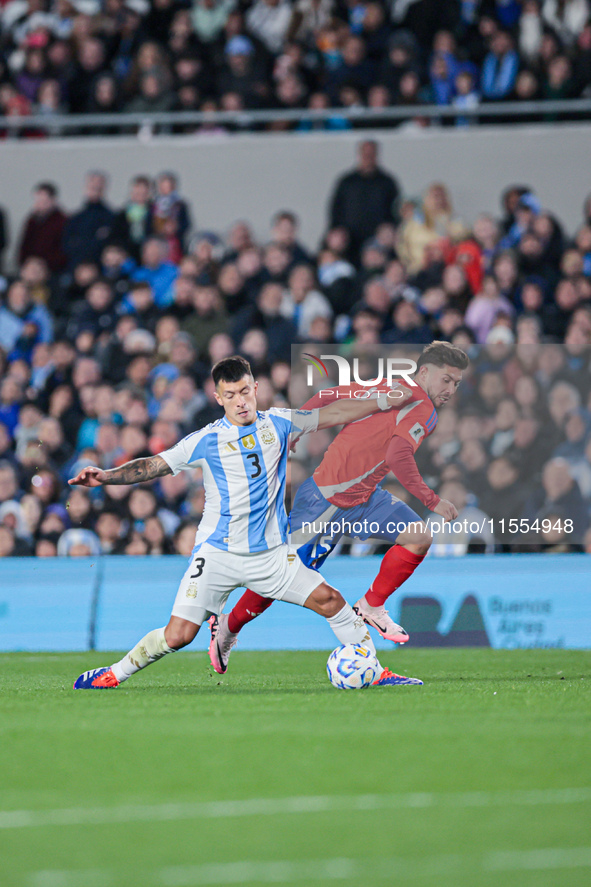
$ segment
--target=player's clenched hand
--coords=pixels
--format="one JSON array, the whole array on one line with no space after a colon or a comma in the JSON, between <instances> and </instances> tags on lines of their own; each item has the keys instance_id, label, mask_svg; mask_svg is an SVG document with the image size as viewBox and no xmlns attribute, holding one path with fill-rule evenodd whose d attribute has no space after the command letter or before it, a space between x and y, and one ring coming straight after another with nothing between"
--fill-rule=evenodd
<instances>
[{"instance_id":1,"label":"player's clenched hand","mask_svg":"<svg viewBox=\"0 0 591 887\"><path fill-rule=\"evenodd\" d=\"M409 402L414 397L410 389L404 386L394 385L387 394L388 400L393 409L399 409Z\"/></svg>"},{"instance_id":2,"label":"player's clenched hand","mask_svg":"<svg viewBox=\"0 0 591 887\"><path fill-rule=\"evenodd\" d=\"M458 512L455 506L449 500L441 499L437 506L433 509L434 513L438 514L443 517L445 522L455 520L458 516Z\"/></svg>"},{"instance_id":3,"label":"player's clenched hand","mask_svg":"<svg viewBox=\"0 0 591 887\"><path fill-rule=\"evenodd\" d=\"M100 486L105 483L107 476L105 471L97 467L90 466L83 469L73 478L67 482L71 485L80 485L88 487L95 487Z\"/></svg>"}]
</instances>

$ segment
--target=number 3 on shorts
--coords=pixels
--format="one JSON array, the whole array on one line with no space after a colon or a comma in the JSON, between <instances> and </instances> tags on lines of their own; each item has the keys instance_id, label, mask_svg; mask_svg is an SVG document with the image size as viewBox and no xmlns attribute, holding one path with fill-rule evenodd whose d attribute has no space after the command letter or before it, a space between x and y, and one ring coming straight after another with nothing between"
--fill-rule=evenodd
<instances>
[{"instance_id":1,"label":"number 3 on shorts","mask_svg":"<svg viewBox=\"0 0 591 887\"><path fill-rule=\"evenodd\" d=\"M195 560L194 565L196 569L196 572L190 575L190 579L198 578L202 575L205 563L205 558L201 557L197 557Z\"/></svg>"}]
</instances>

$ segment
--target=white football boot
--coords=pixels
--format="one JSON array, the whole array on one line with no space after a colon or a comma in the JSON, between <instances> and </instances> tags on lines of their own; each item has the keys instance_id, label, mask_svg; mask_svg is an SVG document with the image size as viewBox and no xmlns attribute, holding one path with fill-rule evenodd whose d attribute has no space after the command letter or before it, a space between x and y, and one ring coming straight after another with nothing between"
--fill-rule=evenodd
<instances>
[{"instance_id":1,"label":"white football boot","mask_svg":"<svg viewBox=\"0 0 591 887\"><path fill-rule=\"evenodd\" d=\"M381 636L386 639L400 644L404 644L409 640L409 636L403 627L393 621L385 607L372 607L367 602L364 595L353 607L356 613L362 617L367 625L376 629Z\"/></svg>"},{"instance_id":2,"label":"white football boot","mask_svg":"<svg viewBox=\"0 0 591 887\"><path fill-rule=\"evenodd\" d=\"M238 635L228 631L228 615L223 613L218 616L212 615L208 621L211 632L211 638L209 648L209 654L212 665L215 671L220 674L224 674L227 670L229 658L233 647L236 646Z\"/></svg>"}]
</instances>

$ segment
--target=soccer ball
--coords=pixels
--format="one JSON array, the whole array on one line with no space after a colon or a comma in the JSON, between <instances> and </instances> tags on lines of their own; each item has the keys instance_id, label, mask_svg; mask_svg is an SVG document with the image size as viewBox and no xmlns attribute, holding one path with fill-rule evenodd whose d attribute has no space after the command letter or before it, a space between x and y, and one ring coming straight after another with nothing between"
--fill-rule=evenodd
<instances>
[{"instance_id":1,"label":"soccer ball","mask_svg":"<svg viewBox=\"0 0 591 887\"><path fill-rule=\"evenodd\" d=\"M341 645L331 653L327 662L327 671L329 679L334 686L339 689L361 689L370 686L379 676L380 668L377 658L367 647L357 644Z\"/></svg>"}]
</instances>

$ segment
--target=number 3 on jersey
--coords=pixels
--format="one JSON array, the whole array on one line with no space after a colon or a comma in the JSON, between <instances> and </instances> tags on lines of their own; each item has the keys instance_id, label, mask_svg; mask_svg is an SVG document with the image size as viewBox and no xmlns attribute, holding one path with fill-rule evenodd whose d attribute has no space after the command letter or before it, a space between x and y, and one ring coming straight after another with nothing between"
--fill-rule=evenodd
<instances>
[{"instance_id":1,"label":"number 3 on jersey","mask_svg":"<svg viewBox=\"0 0 591 887\"><path fill-rule=\"evenodd\" d=\"M252 473L248 476L252 479L254 479L260 476L262 472L262 467L260 463L258 454L254 453L249 453L245 458L251 462Z\"/></svg>"}]
</instances>

